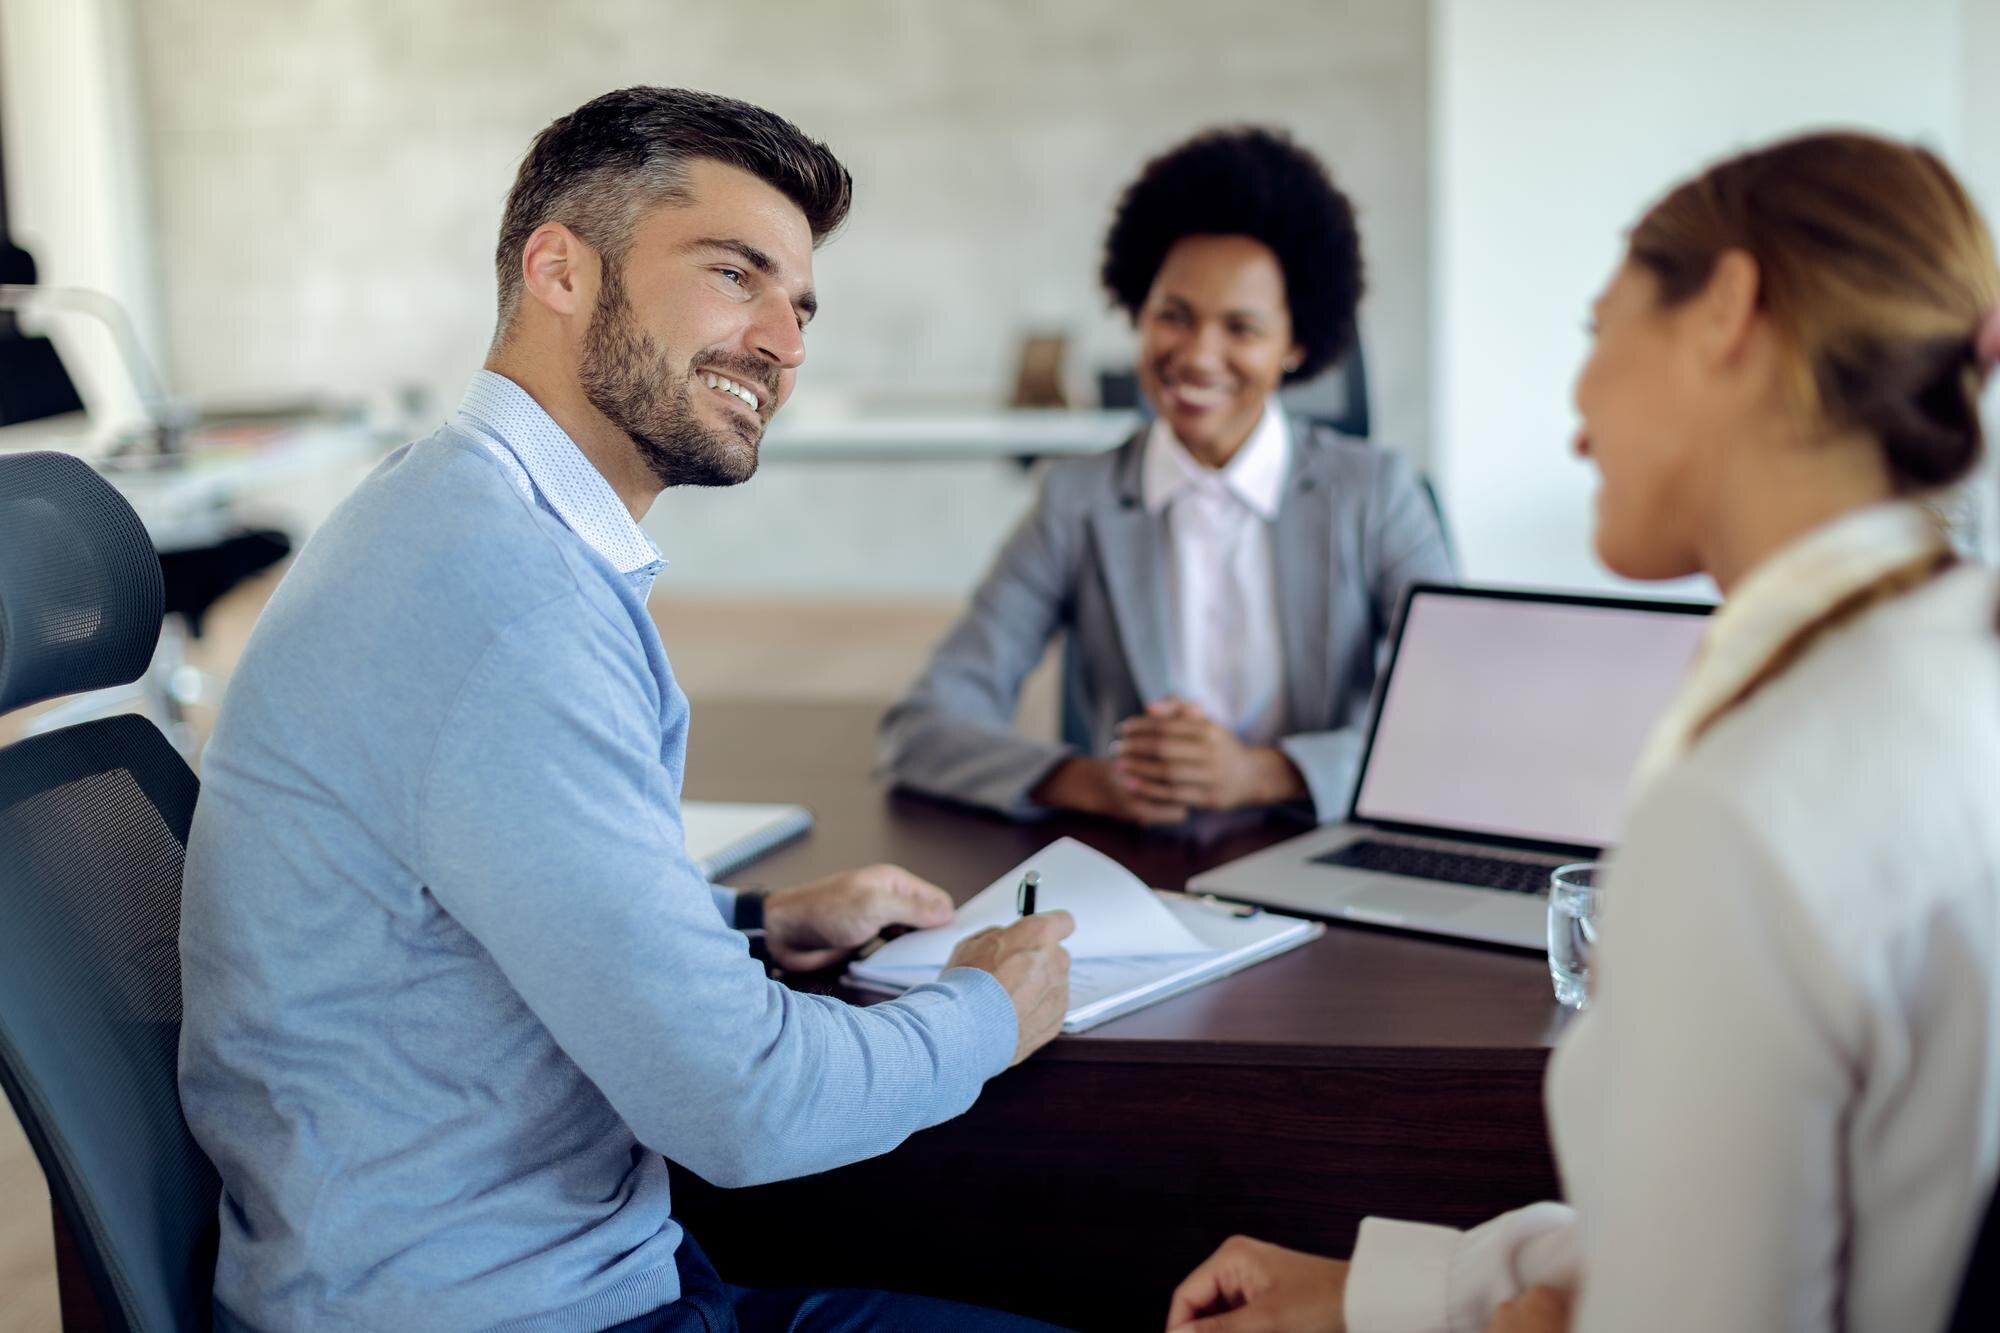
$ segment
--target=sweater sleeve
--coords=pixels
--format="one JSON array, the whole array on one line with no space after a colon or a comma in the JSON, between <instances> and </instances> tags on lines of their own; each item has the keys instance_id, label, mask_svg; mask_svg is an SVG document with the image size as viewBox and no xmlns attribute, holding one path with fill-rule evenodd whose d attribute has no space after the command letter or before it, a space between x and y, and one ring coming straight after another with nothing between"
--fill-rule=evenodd
<instances>
[{"instance_id":1,"label":"sweater sleeve","mask_svg":"<svg viewBox=\"0 0 2000 1333\"><path fill-rule=\"evenodd\" d=\"M1387 634L1407 588L1415 582L1455 583L1457 576L1438 510L1420 477L1403 453L1383 450L1368 513L1367 553L1379 627Z\"/></svg>"},{"instance_id":2,"label":"sweater sleeve","mask_svg":"<svg viewBox=\"0 0 2000 1333\"><path fill-rule=\"evenodd\" d=\"M1574 1288L1576 1281L1576 1238L1571 1210L1559 1203L1539 1203L1502 1215L1468 1232L1432 1225L1371 1218L1364 1220L1357 1241L1343 1303L1350 1333L1481 1333L1497 1306L1538 1284Z\"/></svg>"},{"instance_id":3,"label":"sweater sleeve","mask_svg":"<svg viewBox=\"0 0 2000 1333\"><path fill-rule=\"evenodd\" d=\"M1043 813L1027 793L1074 751L1070 746L1025 738L1014 729L1021 686L1063 624L1073 596L1080 537L1078 516L1066 511L1052 492L1061 471L1046 476L1036 503L1007 541L964 612L937 648L919 679L882 719L879 737L880 772L898 785L1021 817Z\"/></svg>"},{"instance_id":4,"label":"sweater sleeve","mask_svg":"<svg viewBox=\"0 0 2000 1333\"><path fill-rule=\"evenodd\" d=\"M487 950L522 999L644 1143L716 1183L733 1187L815 1172L884 1152L913 1132L962 1112L1011 1057L1017 1036L1012 1005L999 982L985 972L958 968L894 1002L863 1008L790 990L767 977L684 852L676 791L659 756L658 691L640 650L586 603L567 597L523 616L498 636L462 685L442 728L416 799L418 869L430 894Z\"/></svg>"},{"instance_id":5,"label":"sweater sleeve","mask_svg":"<svg viewBox=\"0 0 2000 1333\"><path fill-rule=\"evenodd\" d=\"M1551 1121L1575 1220L1557 1205L1535 1205L1466 1233L1371 1220L1363 1225L1346 1307L1355 1333L1478 1330L1499 1303L1540 1282L1576 1289L1573 1333L1830 1328L1837 1324L1844 1238L1842 1119L1850 1102L1863 1013L1804 908L1794 871L1741 809L1685 776L1661 780L1636 810L1606 889L1591 1008L1572 1023L1550 1068Z\"/></svg>"},{"instance_id":6,"label":"sweater sleeve","mask_svg":"<svg viewBox=\"0 0 2000 1333\"><path fill-rule=\"evenodd\" d=\"M1844 1127L1864 1046L1865 1009L1808 912L1796 872L1745 810L1686 770L1655 785L1636 808L1608 884L1591 1008L1572 1027L1551 1069L1551 1113L1568 1192L1578 1212L1584 1278L1574 1326L1578 1333L1835 1327L1844 1258Z\"/></svg>"}]
</instances>

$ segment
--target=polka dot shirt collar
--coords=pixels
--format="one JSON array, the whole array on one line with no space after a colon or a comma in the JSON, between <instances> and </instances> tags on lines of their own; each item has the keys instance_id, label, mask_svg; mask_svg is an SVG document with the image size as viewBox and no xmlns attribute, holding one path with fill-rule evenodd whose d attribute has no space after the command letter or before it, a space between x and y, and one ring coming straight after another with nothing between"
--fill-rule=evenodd
<instances>
[{"instance_id":1,"label":"polka dot shirt collar","mask_svg":"<svg viewBox=\"0 0 2000 1333\"><path fill-rule=\"evenodd\" d=\"M625 576L653 577L667 563L601 473L531 395L512 380L483 368L474 375L452 423L479 441L507 469L517 489L531 500L538 496L551 512Z\"/></svg>"}]
</instances>

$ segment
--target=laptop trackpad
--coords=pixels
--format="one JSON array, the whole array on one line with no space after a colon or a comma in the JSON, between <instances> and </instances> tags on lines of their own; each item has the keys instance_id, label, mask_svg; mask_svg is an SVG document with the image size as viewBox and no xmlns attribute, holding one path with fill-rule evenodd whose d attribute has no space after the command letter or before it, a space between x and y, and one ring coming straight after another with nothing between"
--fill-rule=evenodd
<instances>
[{"instance_id":1,"label":"laptop trackpad","mask_svg":"<svg viewBox=\"0 0 2000 1333\"><path fill-rule=\"evenodd\" d=\"M1478 905L1477 899L1449 890L1433 889L1413 882L1405 887L1371 887L1347 895L1342 906L1372 916L1402 918L1418 916L1431 921L1452 916Z\"/></svg>"}]
</instances>

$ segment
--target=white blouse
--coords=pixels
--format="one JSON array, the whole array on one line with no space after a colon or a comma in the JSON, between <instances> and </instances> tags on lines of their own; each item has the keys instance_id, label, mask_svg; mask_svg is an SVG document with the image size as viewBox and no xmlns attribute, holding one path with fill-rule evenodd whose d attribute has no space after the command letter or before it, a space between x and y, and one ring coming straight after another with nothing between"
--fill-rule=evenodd
<instances>
[{"instance_id":1,"label":"white blouse","mask_svg":"<svg viewBox=\"0 0 2000 1333\"><path fill-rule=\"evenodd\" d=\"M1283 648L1278 616L1273 528L1290 468L1290 435L1285 415L1273 397L1247 441L1221 470L1209 468L1192 457L1162 418L1155 421L1147 441L1142 474L1143 501L1149 514L1166 510L1171 549L1170 571L1175 688L1249 745L1270 745L1282 736L1285 724Z\"/></svg>"},{"instance_id":2,"label":"white blouse","mask_svg":"<svg viewBox=\"0 0 2000 1333\"><path fill-rule=\"evenodd\" d=\"M1796 632L1850 592L1941 545L1930 515L1914 504L1886 504L1848 515L1805 537L1752 572L1718 614L1689 683L1650 746L1608 888L1592 1006L1571 1023L1550 1066L1547 1089L1552 1134L1571 1207L1540 1203L1466 1232L1369 1218L1357 1243L1345 1306L1354 1333L1481 1329L1497 1304L1540 1282L1578 1289L1573 1331L1941 1329L2000 1164L2000 650L1995 573L1968 565L1878 606L1828 635L1695 742L1690 735Z\"/></svg>"}]
</instances>

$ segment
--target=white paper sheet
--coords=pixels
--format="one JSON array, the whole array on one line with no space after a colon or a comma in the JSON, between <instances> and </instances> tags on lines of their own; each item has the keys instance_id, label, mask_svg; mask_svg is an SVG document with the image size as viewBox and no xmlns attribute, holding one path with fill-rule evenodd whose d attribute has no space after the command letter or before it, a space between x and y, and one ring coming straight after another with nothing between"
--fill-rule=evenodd
<instances>
[{"instance_id":1,"label":"white paper sheet","mask_svg":"<svg viewBox=\"0 0 2000 1333\"><path fill-rule=\"evenodd\" d=\"M1027 870L1039 871L1037 911L1068 910L1076 921L1075 931L1064 942L1073 959L1185 956L1212 951L1159 902L1155 894L1116 861L1066 836L1019 864L963 905L950 925L909 933L886 943L866 960L865 970L941 969L958 943L968 935L991 926L1006 926L1018 919L1015 893Z\"/></svg>"},{"instance_id":2,"label":"white paper sheet","mask_svg":"<svg viewBox=\"0 0 2000 1333\"><path fill-rule=\"evenodd\" d=\"M1167 956L1111 957L1076 960L1070 970L1070 994L1062 1031L1071 1033L1085 1031L1101 1023L1230 974L1319 937L1325 928L1318 923L1256 910L1245 917L1237 906L1157 891L1151 896L1204 945L1201 954ZM879 969L869 960L850 965L849 984L893 994L936 980L939 967Z\"/></svg>"}]
</instances>

